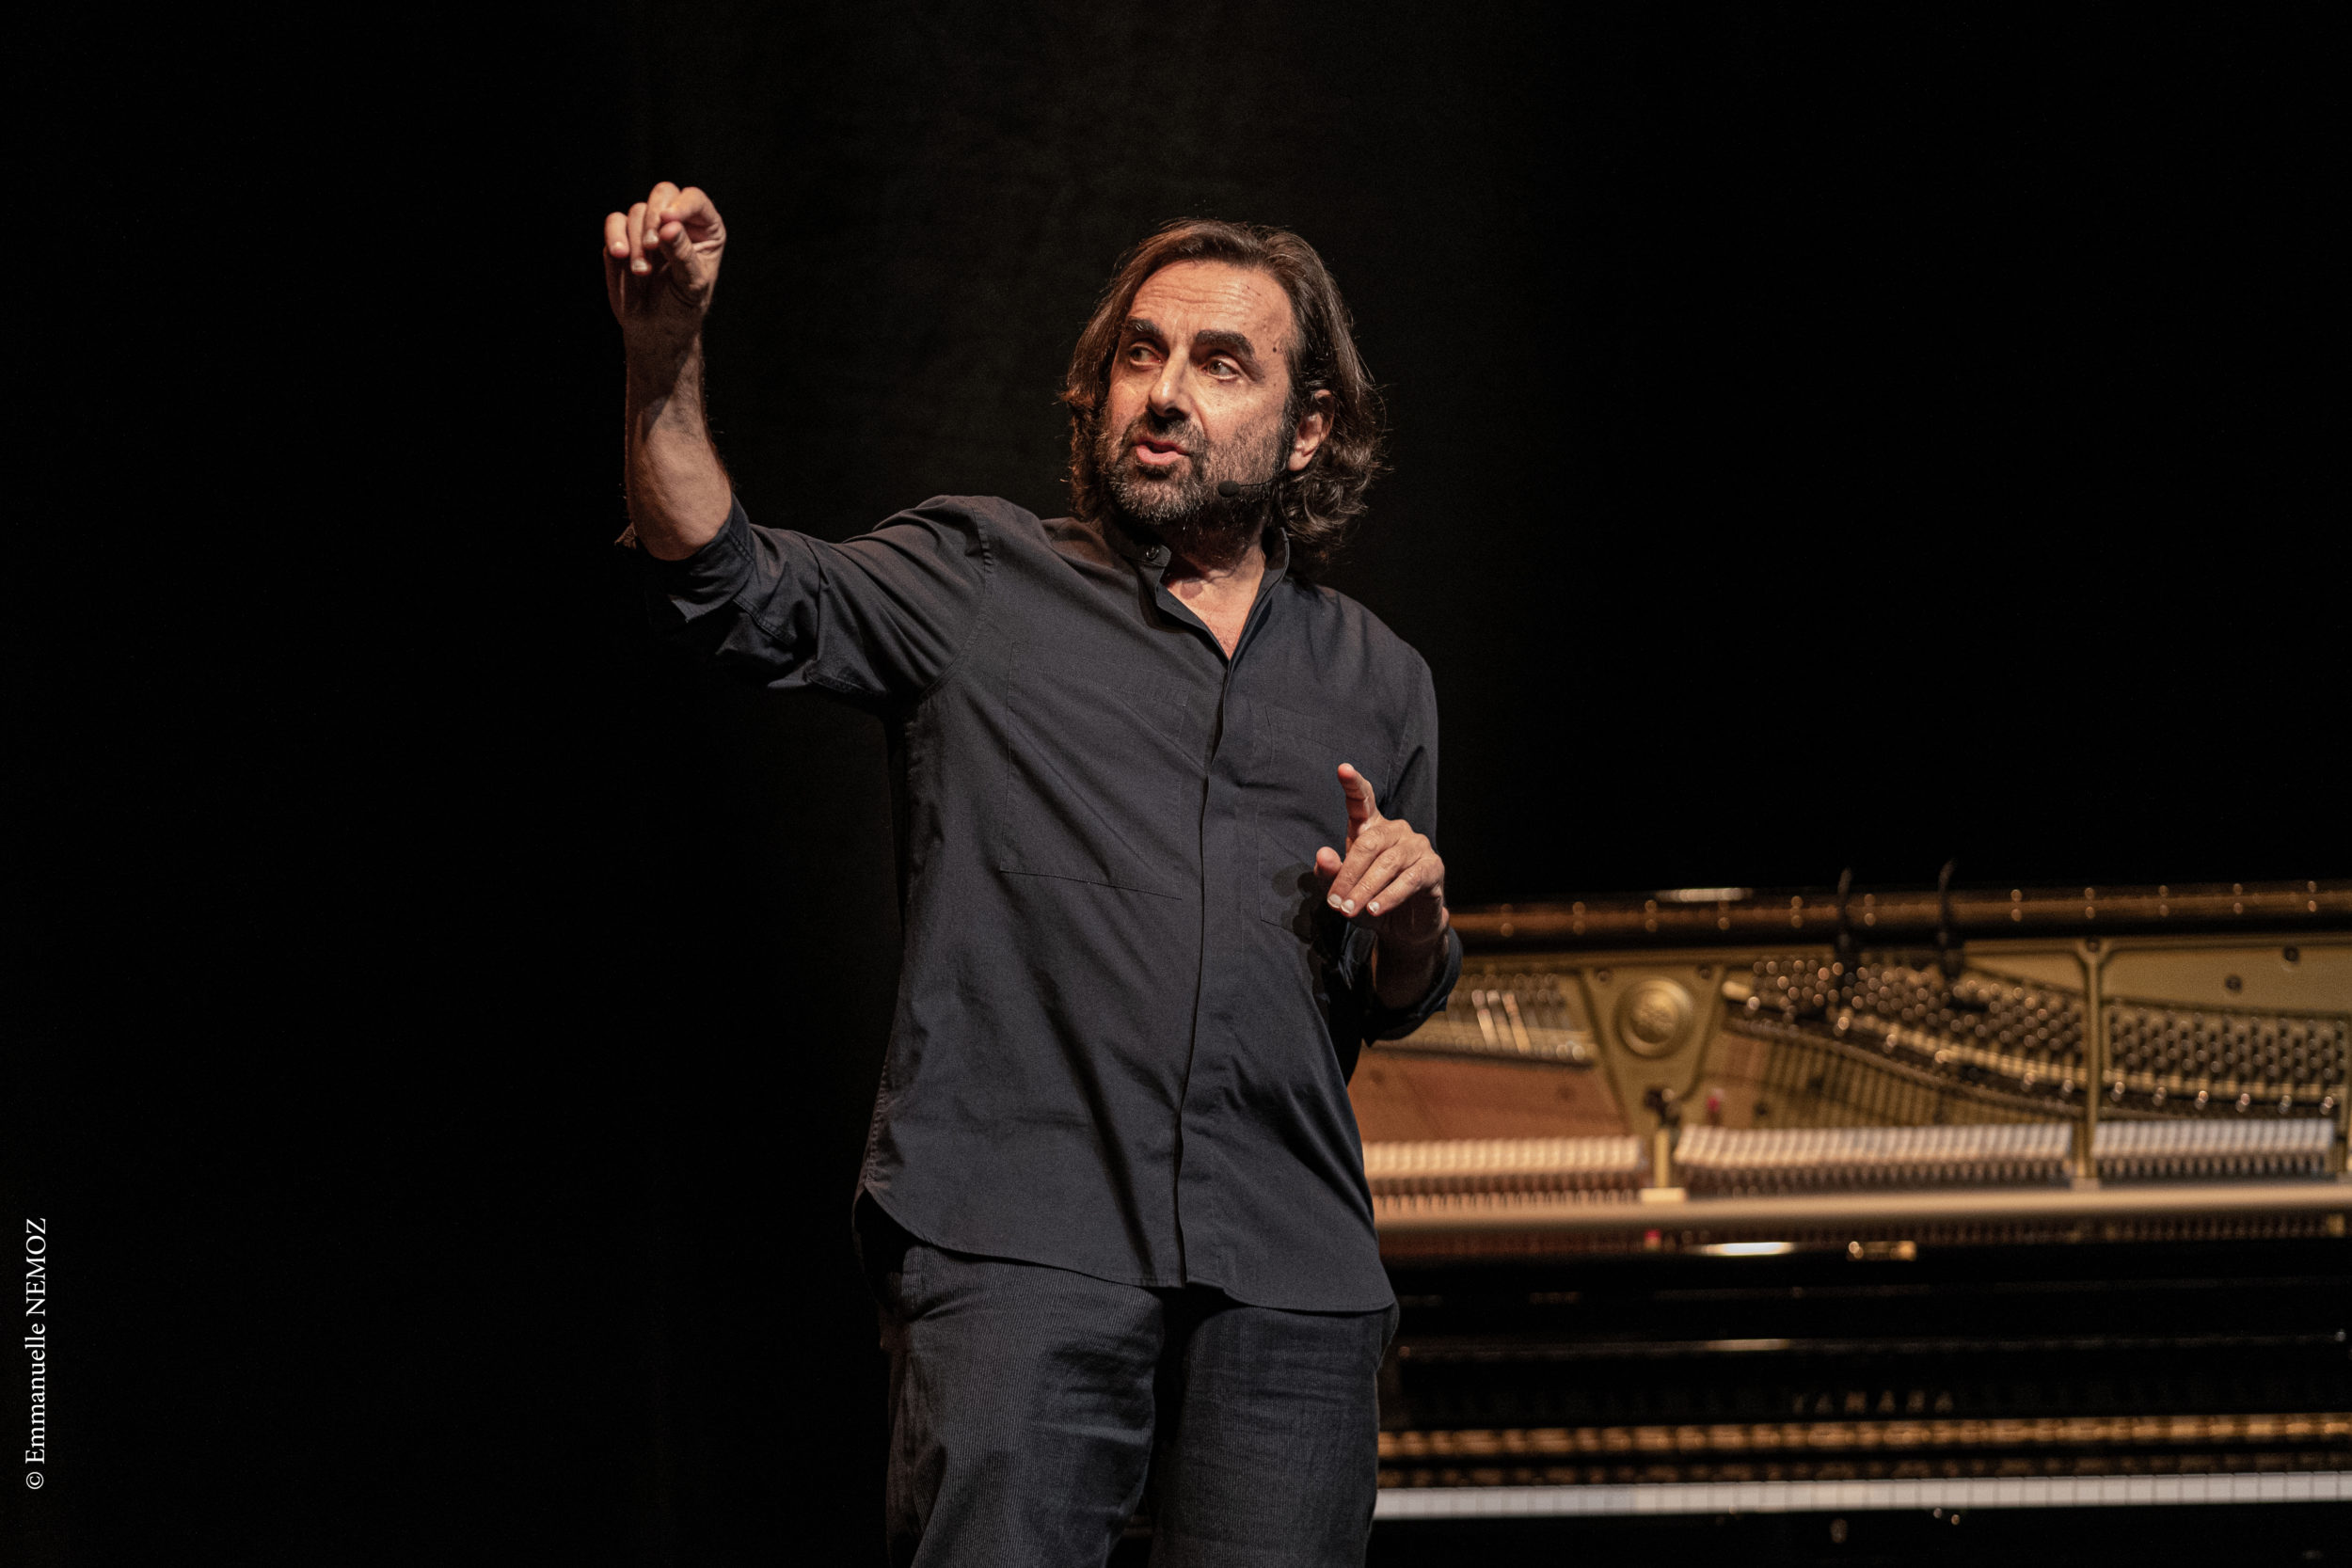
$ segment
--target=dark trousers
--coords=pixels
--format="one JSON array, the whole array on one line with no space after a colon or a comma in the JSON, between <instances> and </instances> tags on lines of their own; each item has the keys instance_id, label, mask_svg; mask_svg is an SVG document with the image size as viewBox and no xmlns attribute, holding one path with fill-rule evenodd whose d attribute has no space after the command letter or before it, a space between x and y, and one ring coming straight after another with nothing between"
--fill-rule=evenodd
<instances>
[{"instance_id":1,"label":"dark trousers","mask_svg":"<svg viewBox=\"0 0 2352 1568\"><path fill-rule=\"evenodd\" d=\"M1395 1313L1324 1314L1246 1307L1209 1290L1144 1290L1039 1265L947 1252L910 1239L868 1202L861 1203L861 1232L891 1354L892 1443L886 1497L889 1559L904 1568L1100 1568L1151 1487L1154 1564L1256 1568L1360 1568L1377 1484L1376 1375Z\"/></svg>"}]
</instances>

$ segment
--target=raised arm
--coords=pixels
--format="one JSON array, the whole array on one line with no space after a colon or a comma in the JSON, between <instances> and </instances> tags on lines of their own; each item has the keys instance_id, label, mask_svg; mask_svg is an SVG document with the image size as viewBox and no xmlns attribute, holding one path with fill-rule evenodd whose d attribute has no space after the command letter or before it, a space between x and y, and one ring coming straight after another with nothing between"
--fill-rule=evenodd
<instances>
[{"instance_id":1,"label":"raised arm","mask_svg":"<svg viewBox=\"0 0 2352 1568\"><path fill-rule=\"evenodd\" d=\"M837 544L751 522L738 503L709 436L703 406L701 329L715 286L726 236L719 213L702 190L662 182L644 200L605 218L603 250L609 298L627 350L626 482L628 508L655 625L745 675L775 688L810 686L852 699L882 703L913 700L951 664L975 628L989 579L986 511L1012 511L1003 502L942 498L897 515L867 535Z\"/></svg>"},{"instance_id":2,"label":"raised arm","mask_svg":"<svg viewBox=\"0 0 2352 1568\"><path fill-rule=\"evenodd\" d=\"M709 435L704 410L701 326L712 296L725 242L724 227L715 207L701 190L663 182L626 213L612 212L604 222L604 262L609 299L623 334L627 356L625 471L629 516L640 546L659 559L675 561L690 556L719 534L731 513L731 487Z\"/></svg>"}]
</instances>

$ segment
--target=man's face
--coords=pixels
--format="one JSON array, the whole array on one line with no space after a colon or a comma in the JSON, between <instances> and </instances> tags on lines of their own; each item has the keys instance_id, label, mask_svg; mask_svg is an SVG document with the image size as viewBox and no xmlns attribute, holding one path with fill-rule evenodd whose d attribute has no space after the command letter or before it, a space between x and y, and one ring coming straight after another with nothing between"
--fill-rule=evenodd
<instances>
[{"instance_id":1,"label":"man's face","mask_svg":"<svg viewBox=\"0 0 2352 1568\"><path fill-rule=\"evenodd\" d=\"M1138 290L1120 339L1101 421L1099 462L1114 503L1132 519L1166 531L1206 522L1218 482L1261 483L1286 467L1303 469L1322 437L1325 415L1311 408L1295 430L1285 416L1291 392L1288 358L1294 326L1289 298L1276 279L1257 270L1216 261L1182 261L1154 272Z\"/></svg>"}]
</instances>

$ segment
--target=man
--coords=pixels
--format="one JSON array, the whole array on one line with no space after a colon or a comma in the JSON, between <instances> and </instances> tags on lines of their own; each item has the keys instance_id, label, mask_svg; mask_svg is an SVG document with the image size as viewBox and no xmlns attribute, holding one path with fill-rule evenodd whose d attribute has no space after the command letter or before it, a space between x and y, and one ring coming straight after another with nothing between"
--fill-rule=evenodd
<instances>
[{"instance_id":1,"label":"man","mask_svg":"<svg viewBox=\"0 0 2352 1568\"><path fill-rule=\"evenodd\" d=\"M1204 221L1168 226L1126 259L1080 340L1070 371L1073 517L1046 522L999 499L936 498L841 546L750 524L704 424L699 336L726 239L707 197L666 183L605 223L607 285L628 352L627 493L657 618L684 641L772 688L817 687L883 713L891 743L905 933L902 982L856 1211L892 1353L891 1559L900 1564L1102 1564L1150 1484L1156 1564L1360 1563L1376 1485L1376 1369L1394 1322L1345 1084L1363 1042L1405 1034L1442 1005L1461 963L1434 846L1438 721L1427 666L1362 608L1309 579L1358 514L1377 456L1377 406L1336 290L1314 252L1294 234Z\"/></svg>"}]
</instances>

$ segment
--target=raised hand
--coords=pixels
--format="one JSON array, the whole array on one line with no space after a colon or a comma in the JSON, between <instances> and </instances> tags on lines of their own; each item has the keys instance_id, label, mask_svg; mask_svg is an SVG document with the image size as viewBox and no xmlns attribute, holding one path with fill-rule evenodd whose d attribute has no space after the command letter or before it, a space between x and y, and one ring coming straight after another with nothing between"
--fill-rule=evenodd
<instances>
[{"instance_id":1,"label":"raised hand","mask_svg":"<svg viewBox=\"0 0 2352 1568\"><path fill-rule=\"evenodd\" d=\"M1319 848L1314 864L1331 907L1349 919L1373 925L1379 936L1383 1000L1410 1000L1389 995L1419 975L1423 978L1438 952L1449 919L1444 898L1444 864L1429 839L1403 820L1381 816L1372 785L1352 765L1341 764L1337 773L1346 796L1348 822L1344 855L1328 847Z\"/></svg>"},{"instance_id":2,"label":"raised hand","mask_svg":"<svg viewBox=\"0 0 2352 1568\"><path fill-rule=\"evenodd\" d=\"M621 327L627 352L625 477L633 542L658 559L683 560L716 537L730 515L732 491L710 438L702 401L701 326L711 299L726 236L716 207L701 190L663 182L626 213L610 213L605 220L603 254L609 302Z\"/></svg>"},{"instance_id":3,"label":"raised hand","mask_svg":"<svg viewBox=\"0 0 2352 1568\"><path fill-rule=\"evenodd\" d=\"M663 182L626 213L611 212L604 222L604 261L609 301L621 326L634 371L656 371L680 363L696 340L712 296L725 242L724 226L716 208L702 190Z\"/></svg>"}]
</instances>

